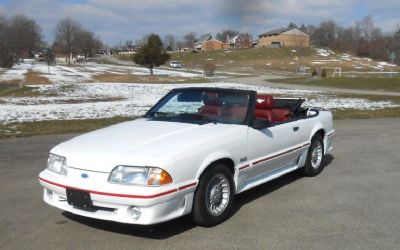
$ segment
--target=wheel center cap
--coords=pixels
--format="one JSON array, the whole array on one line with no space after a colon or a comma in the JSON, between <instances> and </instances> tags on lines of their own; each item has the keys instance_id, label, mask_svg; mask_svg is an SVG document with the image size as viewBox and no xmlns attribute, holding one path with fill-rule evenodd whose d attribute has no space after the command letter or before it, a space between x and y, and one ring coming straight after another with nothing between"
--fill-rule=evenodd
<instances>
[{"instance_id":1,"label":"wheel center cap","mask_svg":"<svg viewBox=\"0 0 400 250\"><path fill-rule=\"evenodd\" d=\"M218 188L214 187L211 191L210 196L213 203L215 204L219 202L222 194L221 195L221 191Z\"/></svg>"}]
</instances>

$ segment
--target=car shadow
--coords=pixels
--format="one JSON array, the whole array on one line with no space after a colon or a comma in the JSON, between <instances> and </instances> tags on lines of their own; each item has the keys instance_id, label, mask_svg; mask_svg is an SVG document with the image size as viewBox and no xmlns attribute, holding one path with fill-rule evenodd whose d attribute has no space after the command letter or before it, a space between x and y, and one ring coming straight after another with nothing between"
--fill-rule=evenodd
<instances>
[{"instance_id":1,"label":"car shadow","mask_svg":"<svg viewBox=\"0 0 400 250\"><path fill-rule=\"evenodd\" d=\"M302 178L307 178L303 173L303 169L299 169L284 175L281 177L246 191L240 194L235 197L235 201L232 213L231 212L231 217L235 215L239 211L242 206L268 194L273 192L285 186ZM327 156L326 154L322 163L325 168L331 165L334 158L332 155L328 154Z\"/></svg>"},{"instance_id":2,"label":"car shadow","mask_svg":"<svg viewBox=\"0 0 400 250\"><path fill-rule=\"evenodd\" d=\"M189 215L170 221L158 224L146 226L126 224L89 218L77 215L64 211L62 215L71 220L85 225L94 228L105 231L121 234L153 239L166 239L190 230L196 226L192 221ZM303 178L302 169L300 169L276 179L249 190L236 196L231 217L235 215L244 205L275 191L299 179ZM329 166L333 161L334 157L330 155L326 155L323 163L325 167Z\"/></svg>"},{"instance_id":3,"label":"car shadow","mask_svg":"<svg viewBox=\"0 0 400 250\"><path fill-rule=\"evenodd\" d=\"M81 216L73 214L65 211L61 213L65 217L71 220L90 227L105 231L132 236L139 237L154 239L166 239L182 233L191 229L196 226L191 220L189 216L185 216L174 220L158 224L145 226L139 225L134 225L115 222L109 221L100 220Z\"/></svg>"}]
</instances>

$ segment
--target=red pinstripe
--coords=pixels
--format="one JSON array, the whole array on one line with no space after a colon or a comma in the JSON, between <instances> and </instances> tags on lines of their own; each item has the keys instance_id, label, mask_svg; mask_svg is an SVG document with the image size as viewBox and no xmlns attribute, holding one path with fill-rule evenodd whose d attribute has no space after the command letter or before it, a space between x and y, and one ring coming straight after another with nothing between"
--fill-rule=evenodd
<instances>
[{"instance_id":1,"label":"red pinstripe","mask_svg":"<svg viewBox=\"0 0 400 250\"><path fill-rule=\"evenodd\" d=\"M303 148L308 146L312 144L311 143L307 143L303 145L295 148L278 154L265 158L264 158L260 160L255 161L251 164L254 166L258 164L278 157L292 152ZM249 167L250 167L250 165L246 165L239 168L239 171L243 170Z\"/></svg>"},{"instance_id":2,"label":"red pinstripe","mask_svg":"<svg viewBox=\"0 0 400 250\"><path fill-rule=\"evenodd\" d=\"M164 192L146 196L144 195L138 195L120 194L103 192L91 190L87 190L68 186L53 182L40 177L39 176L39 180L50 184L56 186L63 188L67 188L87 192L94 194L106 196L129 198L148 199L160 197L169 194L191 187L197 185L197 182L182 186L182 187L172 189Z\"/></svg>"}]
</instances>

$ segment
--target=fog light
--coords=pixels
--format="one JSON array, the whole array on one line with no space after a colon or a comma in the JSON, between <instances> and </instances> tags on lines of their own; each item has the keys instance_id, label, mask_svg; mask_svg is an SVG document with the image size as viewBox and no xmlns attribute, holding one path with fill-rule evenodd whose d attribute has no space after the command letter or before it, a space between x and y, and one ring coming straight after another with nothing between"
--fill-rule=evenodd
<instances>
[{"instance_id":1,"label":"fog light","mask_svg":"<svg viewBox=\"0 0 400 250\"><path fill-rule=\"evenodd\" d=\"M51 190L47 189L46 188L46 193L50 200L51 198L52 200L53 194L53 192Z\"/></svg>"},{"instance_id":2,"label":"fog light","mask_svg":"<svg viewBox=\"0 0 400 250\"><path fill-rule=\"evenodd\" d=\"M131 207L130 209L132 218L135 220L138 220L140 217L141 216L141 212L140 208L136 207Z\"/></svg>"}]
</instances>

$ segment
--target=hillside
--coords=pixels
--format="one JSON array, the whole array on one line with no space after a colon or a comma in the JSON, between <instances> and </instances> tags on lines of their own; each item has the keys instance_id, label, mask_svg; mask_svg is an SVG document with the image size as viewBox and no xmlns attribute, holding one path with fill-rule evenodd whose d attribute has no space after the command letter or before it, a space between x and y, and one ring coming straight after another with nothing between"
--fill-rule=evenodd
<instances>
[{"instance_id":1,"label":"hillside","mask_svg":"<svg viewBox=\"0 0 400 250\"><path fill-rule=\"evenodd\" d=\"M396 65L392 65L386 62L378 62L368 58L360 58L344 53L336 53L328 49L318 48L301 48L301 50L290 48L275 49L271 48L250 48L252 49L229 50L193 53L189 52L175 52L171 53L171 60L176 60L180 61L185 69L201 69L205 63L214 63L217 67L218 71L228 71L242 73L253 73L282 72L296 72L298 64L306 66L308 73L319 67L341 67L343 74L358 74L383 75L391 71L400 72L400 67ZM119 55L118 58L122 60L132 60L130 55Z\"/></svg>"},{"instance_id":2,"label":"hillside","mask_svg":"<svg viewBox=\"0 0 400 250\"><path fill-rule=\"evenodd\" d=\"M250 49L205 52L196 53L180 52L172 53L171 60L177 60L181 61L184 67L191 68L201 68L204 63L212 63L216 64L219 70L260 73L264 72L279 71L296 72L298 63L306 66L308 72L310 72L318 67L341 67L343 73L356 73L360 72L374 75L385 74L385 72L393 71L400 72L400 67L396 65L392 65L386 62L378 62L368 58L363 58L355 57L351 55L343 53L336 53L328 49L314 48L303 48L300 50L289 48L278 49L266 48L254 48Z\"/></svg>"}]
</instances>

